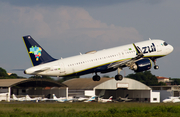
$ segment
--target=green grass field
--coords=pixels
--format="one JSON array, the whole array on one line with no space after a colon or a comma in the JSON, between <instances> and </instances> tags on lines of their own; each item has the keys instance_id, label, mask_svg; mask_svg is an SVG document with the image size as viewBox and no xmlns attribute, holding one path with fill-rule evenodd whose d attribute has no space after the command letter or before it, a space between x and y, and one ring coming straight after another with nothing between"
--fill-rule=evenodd
<instances>
[{"instance_id":1,"label":"green grass field","mask_svg":"<svg viewBox=\"0 0 180 117\"><path fill-rule=\"evenodd\" d=\"M0 103L0 117L87 117L137 117L180 117L180 104L175 104L171 103L167 104L160 103L160 104L140 103L89 103L40 103L26 102L28 103L20 102L16 102L12 103Z\"/></svg>"}]
</instances>

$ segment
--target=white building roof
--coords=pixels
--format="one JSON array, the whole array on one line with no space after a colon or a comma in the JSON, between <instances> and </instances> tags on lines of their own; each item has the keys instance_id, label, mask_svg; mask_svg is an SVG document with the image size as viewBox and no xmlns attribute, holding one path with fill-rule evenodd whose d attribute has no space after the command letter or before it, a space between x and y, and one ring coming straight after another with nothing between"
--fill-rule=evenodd
<instances>
[{"instance_id":1,"label":"white building roof","mask_svg":"<svg viewBox=\"0 0 180 117\"><path fill-rule=\"evenodd\" d=\"M74 79L73 79L63 82L63 84L67 85L70 90L85 90L102 89L111 89L115 90L119 88L127 88L129 90L151 90L151 88L140 82L129 78L123 78L123 80L121 81L117 81L113 78L101 78L101 80L99 81L93 81L92 78L76 78Z\"/></svg>"}]
</instances>

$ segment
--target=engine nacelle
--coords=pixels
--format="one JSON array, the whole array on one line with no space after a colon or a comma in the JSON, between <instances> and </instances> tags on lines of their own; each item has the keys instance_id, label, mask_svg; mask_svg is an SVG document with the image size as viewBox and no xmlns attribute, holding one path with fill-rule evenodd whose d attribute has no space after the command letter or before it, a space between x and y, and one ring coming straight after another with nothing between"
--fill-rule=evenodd
<instances>
[{"instance_id":1,"label":"engine nacelle","mask_svg":"<svg viewBox=\"0 0 180 117\"><path fill-rule=\"evenodd\" d=\"M136 72L140 72L145 71L151 69L152 65L152 63L150 59L146 58L142 59L138 61L133 64L132 69L133 70Z\"/></svg>"}]
</instances>

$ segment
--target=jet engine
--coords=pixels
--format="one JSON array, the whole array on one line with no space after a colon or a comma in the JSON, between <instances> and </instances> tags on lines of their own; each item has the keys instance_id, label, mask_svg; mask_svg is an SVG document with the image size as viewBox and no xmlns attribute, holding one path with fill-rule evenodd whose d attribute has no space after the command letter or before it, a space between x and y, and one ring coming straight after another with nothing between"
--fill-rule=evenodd
<instances>
[{"instance_id":1,"label":"jet engine","mask_svg":"<svg viewBox=\"0 0 180 117\"><path fill-rule=\"evenodd\" d=\"M140 72L145 71L151 69L152 65L152 63L150 59L146 58L142 59L134 63L134 64L129 68L135 71L136 72Z\"/></svg>"}]
</instances>

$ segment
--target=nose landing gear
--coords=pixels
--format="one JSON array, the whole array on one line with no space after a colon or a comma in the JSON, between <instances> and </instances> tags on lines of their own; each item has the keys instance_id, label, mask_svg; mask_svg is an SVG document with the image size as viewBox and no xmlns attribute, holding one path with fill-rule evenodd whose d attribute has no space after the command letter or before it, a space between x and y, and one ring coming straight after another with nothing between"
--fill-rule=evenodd
<instances>
[{"instance_id":1,"label":"nose landing gear","mask_svg":"<svg viewBox=\"0 0 180 117\"><path fill-rule=\"evenodd\" d=\"M160 68L158 67L160 66L156 65L156 60L153 60L154 64L154 69L157 70Z\"/></svg>"}]
</instances>

